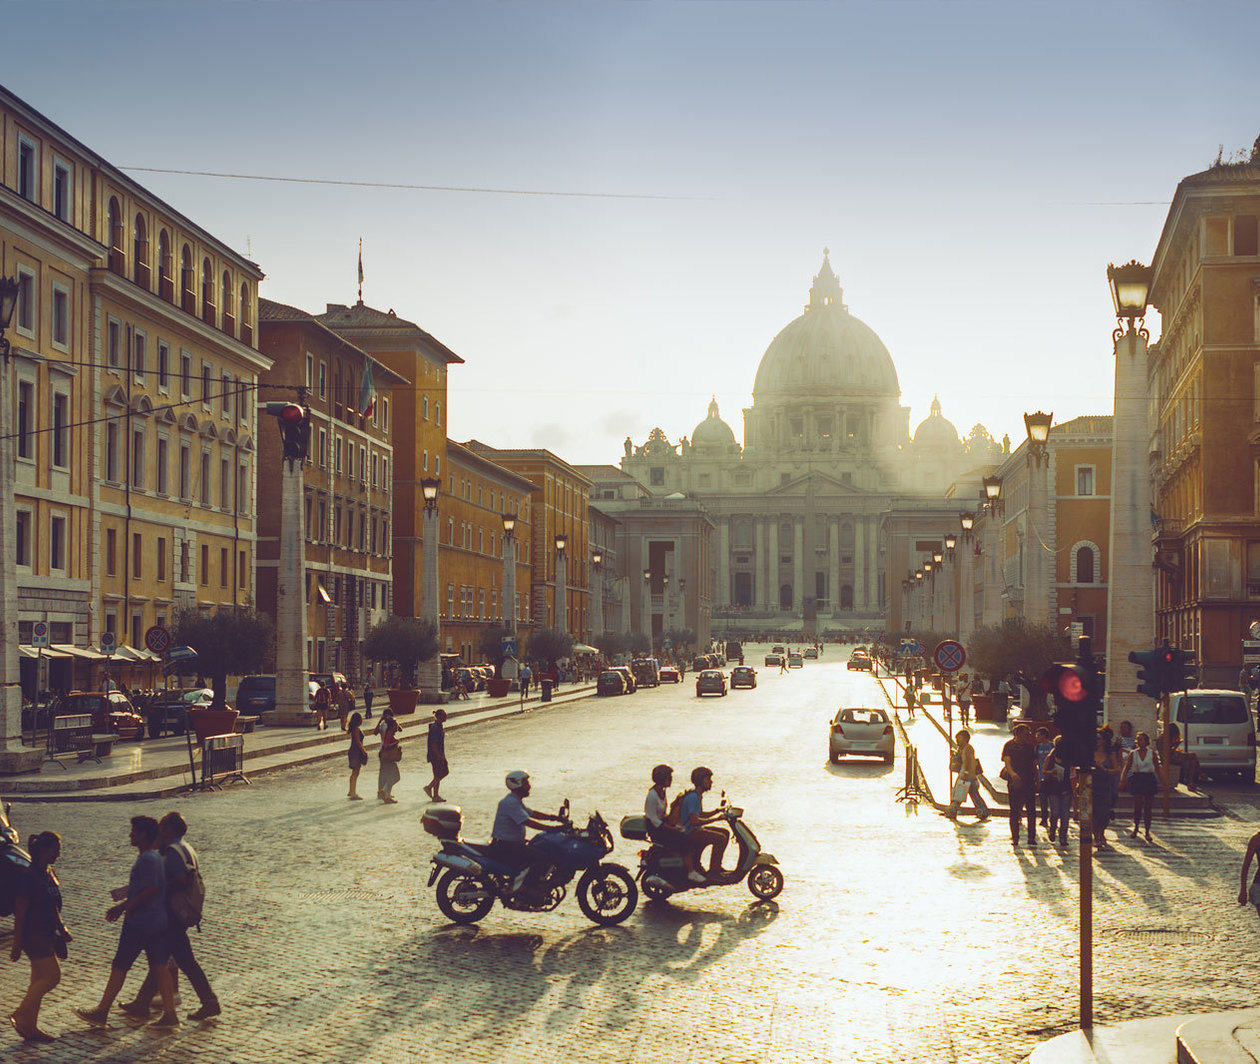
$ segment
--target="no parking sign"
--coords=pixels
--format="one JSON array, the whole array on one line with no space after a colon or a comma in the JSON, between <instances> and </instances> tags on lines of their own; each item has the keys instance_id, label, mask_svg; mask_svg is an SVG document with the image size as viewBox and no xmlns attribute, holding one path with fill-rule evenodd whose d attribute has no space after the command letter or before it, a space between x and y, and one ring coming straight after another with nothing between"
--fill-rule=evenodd
<instances>
[{"instance_id":1,"label":"no parking sign","mask_svg":"<svg viewBox=\"0 0 1260 1064\"><path fill-rule=\"evenodd\" d=\"M933 657L938 667L942 672L956 672L962 667L966 660L965 648L956 640L948 639L940 642L935 649Z\"/></svg>"}]
</instances>

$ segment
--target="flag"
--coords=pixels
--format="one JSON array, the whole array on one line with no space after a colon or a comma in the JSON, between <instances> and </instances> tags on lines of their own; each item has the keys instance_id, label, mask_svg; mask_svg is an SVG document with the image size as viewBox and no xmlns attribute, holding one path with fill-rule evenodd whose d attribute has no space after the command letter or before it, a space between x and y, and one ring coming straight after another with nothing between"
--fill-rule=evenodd
<instances>
[{"instance_id":1,"label":"flag","mask_svg":"<svg viewBox=\"0 0 1260 1064\"><path fill-rule=\"evenodd\" d=\"M377 394L374 384L372 372L372 363L366 360L361 381L358 407L357 411L360 417L365 419L371 415L376 402Z\"/></svg>"}]
</instances>

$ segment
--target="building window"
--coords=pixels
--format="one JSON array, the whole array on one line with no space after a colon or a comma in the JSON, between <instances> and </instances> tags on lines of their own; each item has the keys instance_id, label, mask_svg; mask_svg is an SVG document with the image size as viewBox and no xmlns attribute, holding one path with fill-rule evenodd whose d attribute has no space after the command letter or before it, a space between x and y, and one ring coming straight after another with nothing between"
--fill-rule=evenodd
<instances>
[{"instance_id":1,"label":"building window","mask_svg":"<svg viewBox=\"0 0 1260 1064\"><path fill-rule=\"evenodd\" d=\"M221 510L229 510L231 506L231 488L230 467L228 458L221 456L220 461L219 504Z\"/></svg>"},{"instance_id":2,"label":"building window","mask_svg":"<svg viewBox=\"0 0 1260 1064\"><path fill-rule=\"evenodd\" d=\"M427 394L422 397L422 416L423 420L428 421L429 419L429 400Z\"/></svg>"},{"instance_id":3,"label":"building window","mask_svg":"<svg viewBox=\"0 0 1260 1064\"><path fill-rule=\"evenodd\" d=\"M1233 220L1233 253L1237 256L1254 256L1260 253L1260 235L1256 216L1236 216Z\"/></svg>"},{"instance_id":4,"label":"building window","mask_svg":"<svg viewBox=\"0 0 1260 1064\"><path fill-rule=\"evenodd\" d=\"M1075 582L1082 584L1091 584L1095 582L1095 552L1091 546L1081 546L1076 551L1074 572Z\"/></svg>"},{"instance_id":5,"label":"building window","mask_svg":"<svg viewBox=\"0 0 1260 1064\"><path fill-rule=\"evenodd\" d=\"M319 368L318 392L320 400L326 400L327 396L327 363L324 361L320 361Z\"/></svg>"},{"instance_id":6,"label":"building window","mask_svg":"<svg viewBox=\"0 0 1260 1064\"><path fill-rule=\"evenodd\" d=\"M327 467L327 445L326 430L320 429L318 435L317 458L318 466L322 469Z\"/></svg>"},{"instance_id":7,"label":"building window","mask_svg":"<svg viewBox=\"0 0 1260 1064\"><path fill-rule=\"evenodd\" d=\"M202 544L200 548L200 581L201 586L208 586L209 582L209 548L207 544Z\"/></svg>"},{"instance_id":8,"label":"building window","mask_svg":"<svg viewBox=\"0 0 1260 1064\"><path fill-rule=\"evenodd\" d=\"M181 444L180 453L179 476L179 495L181 499L189 499L191 495L190 474L190 447L186 444Z\"/></svg>"},{"instance_id":9,"label":"building window","mask_svg":"<svg viewBox=\"0 0 1260 1064\"><path fill-rule=\"evenodd\" d=\"M147 290L151 284L151 276L149 264L149 244L146 221L142 214L137 214L134 221L133 232L133 270L135 282Z\"/></svg>"},{"instance_id":10,"label":"building window","mask_svg":"<svg viewBox=\"0 0 1260 1064\"><path fill-rule=\"evenodd\" d=\"M16 526L15 559L17 565L23 567L30 567L30 558L32 526L32 515L30 511L20 509L16 514Z\"/></svg>"},{"instance_id":11,"label":"building window","mask_svg":"<svg viewBox=\"0 0 1260 1064\"><path fill-rule=\"evenodd\" d=\"M213 271L210 259L207 257L203 259L201 288L202 320L211 325L216 324L215 287Z\"/></svg>"},{"instance_id":12,"label":"building window","mask_svg":"<svg viewBox=\"0 0 1260 1064\"><path fill-rule=\"evenodd\" d=\"M38 196L38 147L35 142L19 134L18 141L18 192L21 197L35 203Z\"/></svg>"},{"instance_id":13,"label":"building window","mask_svg":"<svg viewBox=\"0 0 1260 1064\"><path fill-rule=\"evenodd\" d=\"M50 522L50 569L55 572L65 572L66 568L67 548L66 536L67 522L65 516L53 515Z\"/></svg>"},{"instance_id":14,"label":"building window","mask_svg":"<svg viewBox=\"0 0 1260 1064\"><path fill-rule=\"evenodd\" d=\"M384 398L381 402L381 427L383 432L388 434L389 426L389 398Z\"/></svg>"},{"instance_id":15,"label":"building window","mask_svg":"<svg viewBox=\"0 0 1260 1064\"><path fill-rule=\"evenodd\" d=\"M221 412L224 416L230 414L231 406L232 389L231 384L232 379L229 374L221 374Z\"/></svg>"},{"instance_id":16,"label":"building window","mask_svg":"<svg viewBox=\"0 0 1260 1064\"><path fill-rule=\"evenodd\" d=\"M340 436L334 436L334 446L333 450L334 456L334 471L339 475L342 471L342 440Z\"/></svg>"},{"instance_id":17,"label":"building window","mask_svg":"<svg viewBox=\"0 0 1260 1064\"><path fill-rule=\"evenodd\" d=\"M33 459L34 455L33 437L34 425L34 382L20 380L18 388L17 423L17 454L19 458Z\"/></svg>"},{"instance_id":18,"label":"building window","mask_svg":"<svg viewBox=\"0 0 1260 1064\"><path fill-rule=\"evenodd\" d=\"M19 289L15 313L16 329L19 333L33 339L36 332L37 313L36 312L38 295L35 274L19 267L17 273Z\"/></svg>"},{"instance_id":19,"label":"building window","mask_svg":"<svg viewBox=\"0 0 1260 1064\"><path fill-rule=\"evenodd\" d=\"M211 494L211 457L209 451L203 451L201 455L200 472L200 501L202 506L209 506Z\"/></svg>"},{"instance_id":20,"label":"building window","mask_svg":"<svg viewBox=\"0 0 1260 1064\"><path fill-rule=\"evenodd\" d=\"M161 495L168 495L169 487L168 467L169 463L169 440L164 437L158 437L156 447L156 492Z\"/></svg>"},{"instance_id":21,"label":"building window","mask_svg":"<svg viewBox=\"0 0 1260 1064\"><path fill-rule=\"evenodd\" d=\"M161 391L165 392L169 391L169 372L170 352L169 345L164 342L158 342L158 359L157 370L158 386Z\"/></svg>"},{"instance_id":22,"label":"building window","mask_svg":"<svg viewBox=\"0 0 1260 1064\"><path fill-rule=\"evenodd\" d=\"M156 562L156 578L159 583L165 582L166 578L166 560L167 540L163 537L157 537Z\"/></svg>"},{"instance_id":23,"label":"building window","mask_svg":"<svg viewBox=\"0 0 1260 1064\"><path fill-rule=\"evenodd\" d=\"M209 362L203 361L201 364L201 394L200 398L204 408L209 408L211 404L212 394L212 370Z\"/></svg>"},{"instance_id":24,"label":"building window","mask_svg":"<svg viewBox=\"0 0 1260 1064\"><path fill-rule=\"evenodd\" d=\"M236 494L237 498L236 504L237 510L241 513L247 513L249 509L248 490L248 466L244 461L238 465L236 486L237 490Z\"/></svg>"},{"instance_id":25,"label":"building window","mask_svg":"<svg viewBox=\"0 0 1260 1064\"><path fill-rule=\"evenodd\" d=\"M1260 599L1260 542L1250 540L1247 544L1247 598L1252 599Z\"/></svg>"},{"instance_id":26,"label":"building window","mask_svg":"<svg viewBox=\"0 0 1260 1064\"><path fill-rule=\"evenodd\" d=\"M238 552L237 569L237 587L242 588L246 587L248 583L248 561L246 551L242 550Z\"/></svg>"},{"instance_id":27,"label":"building window","mask_svg":"<svg viewBox=\"0 0 1260 1064\"><path fill-rule=\"evenodd\" d=\"M72 172L67 164L59 160L54 160L54 183L53 212L58 219L67 222L71 222L71 209L73 193Z\"/></svg>"},{"instance_id":28,"label":"building window","mask_svg":"<svg viewBox=\"0 0 1260 1064\"><path fill-rule=\"evenodd\" d=\"M119 430L116 421L111 421L106 423L105 467L104 474L107 481L116 483L118 479L118 440Z\"/></svg>"},{"instance_id":29,"label":"building window","mask_svg":"<svg viewBox=\"0 0 1260 1064\"><path fill-rule=\"evenodd\" d=\"M1076 495L1081 496L1091 496L1095 494L1095 467L1091 465L1076 467Z\"/></svg>"},{"instance_id":30,"label":"building window","mask_svg":"<svg viewBox=\"0 0 1260 1064\"><path fill-rule=\"evenodd\" d=\"M228 548L224 547L220 549L220 586L224 588L229 587L229 553Z\"/></svg>"},{"instance_id":31,"label":"building window","mask_svg":"<svg viewBox=\"0 0 1260 1064\"><path fill-rule=\"evenodd\" d=\"M442 405L440 400L435 403L435 420L438 427L442 426Z\"/></svg>"},{"instance_id":32,"label":"building window","mask_svg":"<svg viewBox=\"0 0 1260 1064\"><path fill-rule=\"evenodd\" d=\"M137 532L132 534L131 555L131 570L133 579L140 579L142 576L142 534Z\"/></svg>"},{"instance_id":33,"label":"building window","mask_svg":"<svg viewBox=\"0 0 1260 1064\"><path fill-rule=\"evenodd\" d=\"M52 465L57 468L69 468L68 455L69 441L68 437L69 415L69 399L67 395L60 393L54 393L53 400Z\"/></svg>"},{"instance_id":34,"label":"building window","mask_svg":"<svg viewBox=\"0 0 1260 1064\"><path fill-rule=\"evenodd\" d=\"M112 576L116 575L117 570L116 565L116 529L110 528L105 531L105 563L107 575Z\"/></svg>"},{"instance_id":35,"label":"building window","mask_svg":"<svg viewBox=\"0 0 1260 1064\"><path fill-rule=\"evenodd\" d=\"M313 356L309 354L306 355L306 370L305 385L308 391L314 389L313 368Z\"/></svg>"},{"instance_id":36,"label":"building window","mask_svg":"<svg viewBox=\"0 0 1260 1064\"><path fill-rule=\"evenodd\" d=\"M192 361L191 356L186 353L181 353L180 368L180 392L182 398L187 399L191 397L191 383Z\"/></svg>"},{"instance_id":37,"label":"building window","mask_svg":"<svg viewBox=\"0 0 1260 1064\"><path fill-rule=\"evenodd\" d=\"M134 488L143 489L145 485L145 434L143 428L133 429L131 455L131 484Z\"/></svg>"},{"instance_id":38,"label":"building window","mask_svg":"<svg viewBox=\"0 0 1260 1064\"><path fill-rule=\"evenodd\" d=\"M179 578L180 582L185 583L190 582L190 544L186 541L181 541L180 546L180 559Z\"/></svg>"},{"instance_id":39,"label":"building window","mask_svg":"<svg viewBox=\"0 0 1260 1064\"><path fill-rule=\"evenodd\" d=\"M133 344L133 371L137 383L145 384L146 362L146 338L144 334L138 331L134 333Z\"/></svg>"},{"instance_id":40,"label":"building window","mask_svg":"<svg viewBox=\"0 0 1260 1064\"><path fill-rule=\"evenodd\" d=\"M170 239L166 230L162 229L159 233L158 258L159 294L160 298L174 302L174 292L170 244Z\"/></svg>"},{"instance_id":41,"label":"building window","mask_svg":"<svg viewBox=\"0 0 1260 1064\"><path fill-rule=\"evenodd\" d=\"M125 276L124 228L119 204L117 198L111 197L107 207L107 245L109 249L108 268L120 276Z\"/></svg>"},{"instance_id":42,"label":"building window","mask_svg":"<svg viewBox=\"0 0 1260 1064\"><path fill-rule=\"evenodd\" d=\"M61 286L53 285L52 315L52 341L54 345L63 349L68 347L70 340L70 315L69 292Z\"/></svg>"},{"instance_id":43,"label":"building window","mask_svg":"<svg viewBox=\"0 0 1260 1064\"><path fill-rule=\"evenodd\" d=\"M652 467L650 470L650 484L653 486L663 486L665 481L665 472L663 467Z\"/></svg>"}]
</instances>

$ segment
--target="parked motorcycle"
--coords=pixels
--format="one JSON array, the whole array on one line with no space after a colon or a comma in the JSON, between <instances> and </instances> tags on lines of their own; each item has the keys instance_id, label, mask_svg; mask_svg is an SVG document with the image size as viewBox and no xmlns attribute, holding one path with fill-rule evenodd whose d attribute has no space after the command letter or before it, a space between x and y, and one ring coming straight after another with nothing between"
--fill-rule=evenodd
<instances>
[{"instance_id":1,"label":"parked motorcycle","mask_svg":"<svg viewBox=\"0 0 1260 1064\"><path fill-rule=\"evenodd\" d=\"M18 832L12 827L8 818L12 808L6 803L0 811L0 918L12 915L16 888L22 876L31 865L31 856L21 847Z\"/></svg>"},{"instance_id":2,"label":"parked motorcycle","mask_svg":"<svg viewBox=\"0 0 1260 1064\"><path fill-rule=\"evenodd\" d=\"M581 873L575 889L579 906L585 916L600 925L609 926L622 922L632 914L638 904L638 888L626 867L602 859L613 850L614 842L608 826L598 812L591 815L585 828L576 827L569 817L569 802L566 798L559 812L560 826L536 835L528 844L545 862L519 891L512 888L519 869L494 860L489 844L470 843L461 840L462 817L460 807L448 805L430 806L422 816L422 827L442 841L442 850L432 858L433 867L427 886L437 885L437 903L442 913L455 923L472 924L486 917L497 899L505 908L541 913L555 909L566 897L568 885L576 874Z\"/></svg>"},{"instance_id":3,"label":"parked motorcycle","mask_svg":"<svg viewBox=\"0 0 1260 1064\"><path fill-rule=\"evenodd\" d=\"M733 885L745 879L750 892L761 901L775 898L783 889L784 877L774 856L762 851L758 839L743 821L744 810L729 803L723 795L719 810L738 846L739 857L734 869L711 876L703 883L695 883L690 879L680 850L652 842L648 849L640 851L640 868L637 878L641 883L644 894L650 899L662 899L681 891ZM648 839L646 816L623 816L620 825L620 835L627 840L642 841Z\"/></svg>"}]
</instances>

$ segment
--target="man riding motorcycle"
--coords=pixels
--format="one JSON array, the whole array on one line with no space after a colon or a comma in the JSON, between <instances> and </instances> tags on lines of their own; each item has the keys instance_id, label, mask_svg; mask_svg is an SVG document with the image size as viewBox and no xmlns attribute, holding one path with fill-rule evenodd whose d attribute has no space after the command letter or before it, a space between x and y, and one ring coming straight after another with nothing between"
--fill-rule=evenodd
<instances>
[{"instance_id":1,"label":"man riding motorcycle","mask_svg":"<svg viewBox=\"0 0 1260 1064\"><path fill-rule=\"evenodd\" d=\"M506 775L505 782L509 792L498 802L488 854L505 865L521 868L513 883L513 891L520 891L530 879L536 862L526 841L525 829L547 830L548 823L563 823L563 817L530 809L525 806L523 799L530 794L530 776L522 770L513 770Z\"/></svg>"},{"instance_id":2,"label":"man riding motorcycle","mask_svg":"<svg viewBox=\"0 0 1260 1064\"><path fill-rule=\"evenodd\" d=\"M705 813L702 806L702 795L712 789L713 775L710 769L702 766L694 769L691 774L692 789L681 795L679 811L680 827L691 843L695 862L699 864L700 855L706 847L711 847L708 871L709 876L720 876L722 872L722 858L730 838L729 834L720 828L705 826L710 822L722 818L724 814L721 808Z\"/></svg>"}]
</instances>

